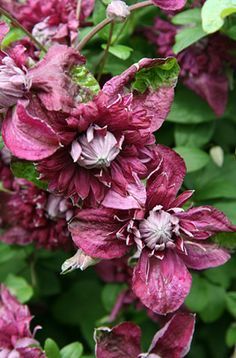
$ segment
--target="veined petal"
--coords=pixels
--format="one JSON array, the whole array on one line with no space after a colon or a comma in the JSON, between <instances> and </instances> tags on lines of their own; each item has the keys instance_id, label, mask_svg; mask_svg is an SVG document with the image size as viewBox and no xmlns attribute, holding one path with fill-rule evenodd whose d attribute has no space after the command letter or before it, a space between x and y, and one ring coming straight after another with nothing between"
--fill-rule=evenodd
<instances>
[{"instance_id":1,"label":"veined petal","mask_svg":"<svg viewBox=\"0 0 236 358\"><path fill-rule=\"evenodd\" d=\"M224 249L220 248L213 244L204 244L196 242L192 242L188 241L190 242L185 242L186 255L180 254L184 262L188 268L199 270L215 267L222 265L227 262L230 258L230 254Z\"/></svg>"},{"instance_id":2,"label":"veined petal","mask_svg":"<svg viewBox=\"0 0 236 358\"><path fill-rule=\"evenodd\" d=\"M167 250L163 259L161 260L153 256L150 258L147 251L143 251L139 260L138 264L134 270L132 287L135 293L144 305L153 311L158 314L166 314L177 310L183 303L185 298L189 292L191 285L191 276L181 258L172 250Z\"/></svg>"},{"instance_id":3,"label":"veined petal","mask_svg":"<svg viewBox=\"0 0 236 358\"><path fill-rule=\"evenodd\" d=\"M152 0L152 1L154 4L155 5L161 8L161 9L170 11L182 9L186 2L186 0Z\"/></svg>"}]
</instances>

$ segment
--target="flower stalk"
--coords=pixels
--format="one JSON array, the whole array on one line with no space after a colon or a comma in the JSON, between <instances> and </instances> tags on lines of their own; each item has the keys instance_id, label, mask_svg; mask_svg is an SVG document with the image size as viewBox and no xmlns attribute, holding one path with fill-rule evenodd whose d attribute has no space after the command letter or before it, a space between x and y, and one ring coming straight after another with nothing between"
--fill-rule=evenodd
<instances>
[{"instance_id":1,"label":"flower stalk","mask_svg":"<svg viewBox=\"0 0 236 358\"><path fill-rule=\"evenodd\" d=\"M94 27L79 43L77 47L77 50L81 51L84 47L96 34L113 21L112 19L107 18L105 19ZM129 10L130 12L143 8L147 6L153 5L153 4L151 0L147 0L142 2L129 6Z\"/></svg>"}]
</instances>

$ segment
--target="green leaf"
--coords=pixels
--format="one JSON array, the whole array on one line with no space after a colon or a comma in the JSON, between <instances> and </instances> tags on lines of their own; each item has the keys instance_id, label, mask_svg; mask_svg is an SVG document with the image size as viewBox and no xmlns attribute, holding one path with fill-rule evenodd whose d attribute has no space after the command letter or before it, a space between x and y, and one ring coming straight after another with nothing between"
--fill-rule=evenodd
<instances>
[{"instance_id":1,"label":"green leaf","mask_svg":"<svg viewBox=\"0 0 236 358\"><path fill-rule=\"evenodd\" d=\"M218 286L208 283L208 291L206 299L207 300L207 304L204 308L199 314L202 320L207 323L213 322L220 318L224 311L226 305L225 300L225 294L226 296L225 289L222 287Z\"/></svg>"},{"instance_id":2,"label":"green leaf","mask_svg":"<svg viewBox=\"0 0 236 358\"><path fill-rule=\"evenodd\" d=\"M75 326L79 326L85 338L92 349L94 348L93 334L95 322L97 321L106 314L101 301L101 295L102 287L98 281L93 278L87 279L82 278L77 282L69 289L65 293L61 295L55 303L53 308L53 312L56 318L62 323L71 325ZM86 272L83 272L83 277L85 277Z\"/></svg>"},{"instance_id":3,"label":"green leaf","mask_svg":"<svg viewBox=\"0 0 236 358\"><path fill-rule=\"evenodd\" d=\"M3 138L2 137L0 133L0 150L2 150L4 146Z\"/></svg>"},{"instance_id":4,"label":"green leaf","mask_svg":"<svg viewBox=\"0 0 236 358\"><path fill-rule=\"evenodd\" d=\"M127 60L130 56L133 49L130 47L118 44L116 45L111 45L109 48L109 53L110 53L118 58L123 60ZM105 50L107 45L105 44L104 43L101 47Z\"/></svg>"},{"instance_id":5,"label":"green leaf","mask_svg":"<svg viewBox=\"0 0 236 358\"><path fill-rule=\"evenodd\" d=\"M236 4L234 0L206 0L202 8L202 25L205 32L209 33L213 33L217 31L224 25L224 18L236 12Z\"/></svg>"},{"instance_id":6,"label":"green leaf","mask_svg":"<svg viewBox=\"0 0 236 358\"><path fill-rule=\"evenodd\" d=\"M236 292L227 292L226 299L226 303L228 311L236 318Z\"/></svg>"},{"instance_id":7,"label":"green leaf","mask_svg":"<svg viewBox=\"0 0 236 358\"><path fill-rule=\"evenodd\" d=\"M178 87L176 93L173 105L168 117L169 121L177 123L190 124L194 124L211 121L215 119L215 115L206 102L204 101L192 91L184 87Z\"/></svg>"},{"instance_id":8,"label":"green leaf","mask_svg":"<svg viewBox=\"0 0 236 358\"><path fill-rule=\"evenodd\" d=\"M79 88L78 95L76 95L80 97L80 102L84 103L89 101L92 100L95 95L97 95L100 90L100 88L99 84L90 71L84 66L75 66L71 71L71 75L73 80L77 85Z\"/></svg>"},{"instance_id":9,"label":"green leaf","mask_svg":"<svg viewBox=\"0 0 236 358\"><path fill-rule=\"evenodd\" d=\"M212 239L213 241L220 246L229 249L235 249L236 247L236 233L219 233L212 237Z\"/></svg>"},{"instance_id":10,"label":"green leaf","mask_svg":"<svg viewBox=\"0 0 236 358\"><path fill-rule=\"evenodd\" d=\"M3 49L7 47L12 44L12 43L22 39L22 38L26 36L24 31L18 28L12 28L6 35L1 43L2 50Z\"/></svg>"},{"instance_id":11,"label":"green leaf","mask_svg":"<svg viewBox=\"0 0 236 358\"><path fill-rule=\"evenodd\" d=\"M178 77L179 71L179 66L175 58L168 58L164 64L160 64L152 67L153 68L142 69L136 73L134 82L132 84L132 88L137 91L143 93L145 92L147 88L152 88L150 89L155 90L163 86L171 86L175 85Z\"/></svg>"},{"instance_id":12,"label":"green leaf","mask_svg":"<svg viewBox=\"0 0 236 358\"><path fill-rule=\"evenodd\" d=\"M80 358L83 352L83 348L82 344L78 342L74 342L62 348L60 352L61 356L61 358Z\"/></svg>"},{"instance_id":13,"label":"green leaf","mask_svg":"<svg viewBox=\"0 0 236 358\"><path fill-rule=\"evenodd\" d=\"M174 134L175 138L176 146L198 147L200 148L209 142L213 135L215 127L214 122L210 123L203 123L195 125L190 125L176 124Z\"/></svg>"},{"instance_id":14,"label":"green leaf","mask_svg":"<svg viewBox=\"0 0 236 358\"><path fill-rule=\"evenodd\" d=\"M33 295L33 290L32 288L24 278L15 275L10 273L4 282L5 284L9 289L12 294L17 297L18 300L22 303L24 303L30 300Z\"/></svg>"},{"instance_id":15,"label":"green leaf","mask_svg":"<svg viewBox=\"0 0 236 358\"><path fill-rule=\"evenodd\" d=\"M206 307L207 303L207 299L206 299L208 292L208 288L207 281L196 274L192 274L192 285L191 290L185 301L186 306L192 311L197 313L201 311Z\"/></svg>"},{"instance_id":16,"label":"green leaf","mask_svg":"<svg viewBox=\"0 0 236 358\"><path fill-rule=\"evenodd\" d=\"M193 27L190 27L184 28L178 31L175 37L175 45L173 46L173 50L175 54L177 54L194 43L198 41L207 35L205 31L203 31L201 24Z\"/></svg>"},{"instance_id":17,"label":"green leaf","mask_svg":"<svg viewBox=\"0 0 236 358\"><path fill-rule=\"evenodd\" d=\"M172 18L171 22L176 25L182 25L195 24L199 23L200 25L202 21L201 18L201 9L199 8L195 8L193 9L189 9L179 13Z\"/></svg>"},{"instance_id":18,"label":"green leaf","mask_svg":"<svg viewBox=\"0 0 236 358\"><path fill-rule=\"evenodd\" d=\"M207 164L209 160L209 155L205 152L197 148L191 147L175 147L174 149L184 160L186 164L187 170L188 173L199 170L200 169L207 165Z\"/></svg>"},{"instance_id":19,"label":"green leaf","mask_svg":"<svg viewBox=\"0 0 236 358\"><path fill-rule=\"evenodd\" d=\"M235 345L236 343L236 323L234 323L227 329L226 336L226 343L228 347L231 347Z\"/></svg>"},{"instance_id":20,"label":"green leaf","mask_svg":"<svg viewBox=\"0 0 236 358\"><path fill-rule=\"evenodd\" d=\"M102 301L104 306L107 311L108 312L110 313L114 306L117 298L120 293L126 288L126 285L122 284L111 283L105 285L102 291Z\"/></svg>"},{"instance_id":21,"label":"green leaf","mask_svg":"<svg viewBox=\"0 0 236 358\"><path fill-rule=\"evenodd\" d=\"M46 355L47 358L61 358L60 351L58 347L58 346L55 341L50 338L47 338L45 342L44 348Z\"/></svg>"},{"instance_id":22,"label":"green leaf","mask_svg":"<svg viewBox=\"0 0 236 358\"><path fill-rule=\"evenodd\" d=\"M23 178L33 183L37 186L42 189L46 189L47 187L47 183L38 179L39 175L33 163L31 162L25 161L21 160L23 161L15 161L11 163L11 169L14 175L19 178Z\"/></svg>"}]
</instances>

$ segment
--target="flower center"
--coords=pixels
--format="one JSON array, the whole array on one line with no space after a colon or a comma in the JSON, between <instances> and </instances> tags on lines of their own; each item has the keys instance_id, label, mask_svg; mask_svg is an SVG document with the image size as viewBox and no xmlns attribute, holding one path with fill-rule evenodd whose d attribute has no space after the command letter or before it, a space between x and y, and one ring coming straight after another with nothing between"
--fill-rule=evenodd
<instances>
[{"instance_id":1,"label":"flower center","mask_svg":"<svg viewBox=\"0 0 236 358\"><path fill-rule=\"evenodd\" d=\"M172 247L174 244L174 240L173 233L178 233L179 227L179 222L178 218L162 210L158 210L156 211L150 211L149 215L147 219L142 220L139 226L139 230L142 238L147 246L148 247L153 250L157 250L161 251L168 247Z\"/></svg>"},{"instance_id":2,"label":"flower center","mask_svg":"<svg viewBox=\"0 0 236 358\"><path fill-rule=\"evenodd\" d=\"M73 160L79 164L79 165L88 169L109 167L112 161L116 158L120 151L123 138L118 142L114 135L108 131L104 128L96 127L98 128L90 127L85 134L80 135L77 140L72 143L71 154Z\"/></svg>"}]
</instances>

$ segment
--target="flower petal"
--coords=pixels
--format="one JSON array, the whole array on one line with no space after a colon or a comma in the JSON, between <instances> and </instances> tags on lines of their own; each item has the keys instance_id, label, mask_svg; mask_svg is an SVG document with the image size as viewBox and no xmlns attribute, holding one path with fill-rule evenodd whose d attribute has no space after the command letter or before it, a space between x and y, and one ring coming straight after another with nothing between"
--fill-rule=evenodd
<instances>
[{"instance_id":1,"label":"flower petal","mask_svg":"<svg viewBox=\"0 0 236 358\"><path fill-rule=\"evenodd\" d=\"M72 235L72 238L77 247L81 248L86 254L94 258L109 259L121 257L126 254L128 250L125 241L117 238L116 235L123 223L115 222L114 215L114 211L109 209L85 209L80 211L74 220L69 225L69 229Z\"/></svg>"},{"instance_id":2,"label":"flower petal","mask_svg":"<svg viewBox=\"0 0 236 358\"><path fill-rule=\"evenodd\" d=\"M187 0L152 0L153 4L161 8L161 9L170 11L182 9L181 8L185 5L186 1Z\"/></svg>"},{"instance_id":3,"label":"flower petal","mask_svg":"<svg viewBox=\"0 0 236 358\"><path fill-rule=\"evenodd\" d=\"M142 303L157 314L166 314L177 310L183 303L185 298L189 292L191 285L191 276L181 258L177 255L175 251L169 250L165 254L163 260L159 260L158 258L149 256L147 251L143 251L138 264L134 270L133 279L133 289L135 293L140 299Z\"/></svg>"},{"instance_id":4,"label":"flower petal","mask_svg":"<svg viewBox=\"0 0 236 358\"><path fill-rule=\"evenodd\" d=\"M118 325L111 329L104 327L97 329L95 334L96 344L96 358L137 358L141 352L140 339L141 341L141 331L138 326L131 322L125 322Z\"/></svg>"},{"instance_id":5,"label":"flower petal","mask_svg":"<svg viewBox=\"0 0 236 358\"><path fill-rule=\"evenodd\" d=\"M147 183L147 206L149 210L158 205L162 205L165 209L169 209L175 201L176 196L183 182L186 171L186 167L183 160L176 152L169 148L162 145L157 145L157 151L159 154L161 159L161 163L158 168L150 177Z\"/></svg>"},{"instance_id":6,"label":"flower petal","mask_svg":"<svg viewBox=\"0 0 236 358\"><path fill-rule=\"evenodd\" d=\"M162 329L158 331L154 337L148 352L148 354L156 354L161 357L170 358L181 358L185 356L189 351L194 331L195 321L195 316L192 314L183 312L179 312L174 315L165 325Z\"/></svg>"},{"instance_id":7,"label":"flower petal","mask_svg":"<svg viewBox=\"0 0 236 358\"><path fill-rule=\"evenodd\" d=\"M27 107L28 101L18 101L18 104L14 112L8 111L7 115L3 122L2 129L2 136L7 147L12 153L14 155L19 158L29 160L40 160L48 157L57 151L59 147L59 143L57 135L49 125L43 122L37 117L30 115L27 111Z\"/></svg>"},{"instance_id":8,"label":"flower petal","mask_svg":"<svg viewBox=\"0 0 236 358\"><path fill-rule=\"evenodd\" d=\"M222 265L227 262L230 258L230 254L225 250L220 248L213 244L200 244L197 242L192 242L188 241L190 242L185 242L186 255L181 254L182 259L188 268L199 270L215 267Z\"/></svg>"}]
</instances>

